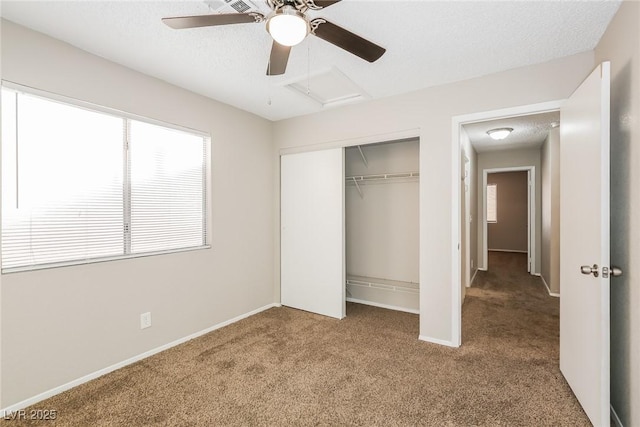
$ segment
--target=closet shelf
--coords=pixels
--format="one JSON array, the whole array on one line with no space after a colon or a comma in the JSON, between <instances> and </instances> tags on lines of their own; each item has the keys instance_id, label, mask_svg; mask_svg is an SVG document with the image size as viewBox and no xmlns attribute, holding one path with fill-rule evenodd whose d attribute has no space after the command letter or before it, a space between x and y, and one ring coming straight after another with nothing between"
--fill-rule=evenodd
<instances>
[{"instance_id":1,"label":"closet shelf","mask_svg":"<svg viewBox=\"0 0 640 427\"><path fill-rule=\"evenodd\" d=\"M418 294L419 292L419 283L393 280L360 276L348 276L346 282L347 285L372 288L390 291L394 291Z\"/></svg>"},{"instance_id":2,"label":"closet shelf","mask_svg":"<svg viewBox=\"0 0 640 427\"><path fill-rule=\"evenodd\" d=\"M388 173L384 174L362 175L347 176L346 178L347 184L352 182L356 184L361 183L359 184L370 182L390 180L405 180L419 177L419 172L403 172L399 173Z\"/></svg>"}]
</instances>

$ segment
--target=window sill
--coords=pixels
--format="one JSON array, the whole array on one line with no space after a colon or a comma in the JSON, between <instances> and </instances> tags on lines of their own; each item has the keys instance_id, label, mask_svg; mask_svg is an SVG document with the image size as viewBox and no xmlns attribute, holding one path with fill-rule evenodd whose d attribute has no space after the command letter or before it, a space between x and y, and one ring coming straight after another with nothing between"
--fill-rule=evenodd
<instances>
[{"instance_id":1,"label":"window sill","mask_svg":"<svg viewBox=\"0 0 640 427\"><path fill-rule=\"evenodd\" d=\"M56 268L82 265L114 261L131 259L161 255L171 254L211 249L211 245L205 245L196 247L158 251L144 253L124 255L98 258L94 258L82 260L77 260L53 263L18 267L4 268L1 273L4 275L14 273Z\"/></svg>"}]
</instances>

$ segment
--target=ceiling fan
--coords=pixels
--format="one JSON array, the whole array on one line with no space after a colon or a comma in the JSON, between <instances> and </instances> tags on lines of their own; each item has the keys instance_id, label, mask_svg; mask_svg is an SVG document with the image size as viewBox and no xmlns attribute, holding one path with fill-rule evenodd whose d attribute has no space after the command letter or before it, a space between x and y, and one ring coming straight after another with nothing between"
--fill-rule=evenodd
<instances>
[{"instance_id":1,"label":"ceiling fan","mask_svg":"<svg viewBox=\"0 0 640 427\"><path fill-rule=\"evenodd\" d=\"M322 18L309 19L305 14L308 10L320 10L341 0L266 0L267 4L274 11L266 17L260 12L234 13L228 13L208 15L163 18L162 21L171 28L179 29L247 23L261 23L266 21L266 28L273 39L273 43L267 70L267 75L280 75L285 73L291 47L301 42L308 34L312 34L349 52L369 62L374 62L385 53L385 49L357 35Z\"/></svg>"}]
</instances>

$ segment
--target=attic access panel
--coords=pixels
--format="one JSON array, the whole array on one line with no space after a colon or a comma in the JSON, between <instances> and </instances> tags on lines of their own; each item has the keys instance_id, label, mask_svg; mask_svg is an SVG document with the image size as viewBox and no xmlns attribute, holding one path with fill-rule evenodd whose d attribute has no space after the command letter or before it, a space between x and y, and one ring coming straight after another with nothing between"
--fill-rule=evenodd
<instances>
[{"instance_id":1,"label":"attic access panel","mask_svg":"<svg viewBox=\"0 0 640 427\"><path fill-rule=\"evenodd\" d=\"M286 87L290 88L298 93L319 103L323 106L332 106L369 98L368 94L354 82L335 67L326 71L303 78L295 82L287 84Z\"/></svg>"}]
</instances>

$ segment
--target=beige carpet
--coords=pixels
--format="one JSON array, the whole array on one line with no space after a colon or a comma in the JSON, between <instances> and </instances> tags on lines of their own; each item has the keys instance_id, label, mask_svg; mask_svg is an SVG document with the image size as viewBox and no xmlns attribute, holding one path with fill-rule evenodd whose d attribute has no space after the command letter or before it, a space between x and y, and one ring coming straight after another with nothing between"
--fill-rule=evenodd
<instances>
[{"instance_id":1,"label":"beige carpet","mask_svg":"<svg viewBox=\"0 0 640 427\"><path fill-rule=\"evenodd\" d=\"M418 341L418 316L355 304L348 305L348 318L339 321L288 308L272 309L97 379L40 403L35 408L57 409L59 419L32 425L81 426L126 426L327 425L444 426L448 425L529 426L588 425L588 421L558 370L558 300L547 296L540 280L525 274L523 256L499 254L492 256L490 273L478 273L474 288L469 289L463 311L463 347L455 349ZM30 425L13 421L3 425Z\"/></svg>"}]
</instances>

